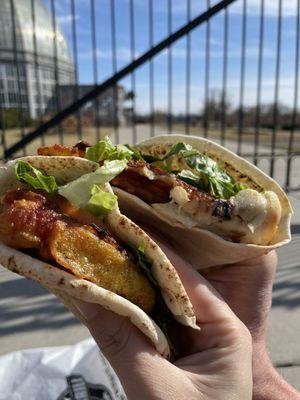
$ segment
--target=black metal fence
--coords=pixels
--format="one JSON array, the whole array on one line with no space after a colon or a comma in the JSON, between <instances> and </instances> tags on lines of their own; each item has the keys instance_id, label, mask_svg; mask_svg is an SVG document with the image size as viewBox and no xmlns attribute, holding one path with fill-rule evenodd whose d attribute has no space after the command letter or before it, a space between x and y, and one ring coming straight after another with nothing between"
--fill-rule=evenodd
<instances>
[{"instance_id":1,"label":"black metal fence","mask_svg":"<svg viewBox=\"0 0 300 400\"><path fill-rule=\"evenodd\" d=\"M4 159L32 152L40 145L58 143L73 144L82 137L92 143L108 133L114 141L132 143L145 138L161 134L183 133L203 136L219 142L252 161L280 182L287 191L300 190L300 121L298 109L299 67L300 0L285 2L281 0L230 0L216 1L168 0L156 2L152 0L91 0L84 2L77 0L26 0L2 0L0 7L0 20L6 41L0 40L0 127ZM7 76L8 65L13 68L11 75ZM6 19L1 21L2 12L6 12Z\"/></svg>"}]
</instances>

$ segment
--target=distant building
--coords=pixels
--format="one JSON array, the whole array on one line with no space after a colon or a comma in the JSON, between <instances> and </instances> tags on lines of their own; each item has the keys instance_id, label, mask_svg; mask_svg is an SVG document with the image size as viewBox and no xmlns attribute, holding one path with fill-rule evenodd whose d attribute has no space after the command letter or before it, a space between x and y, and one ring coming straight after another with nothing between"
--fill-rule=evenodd
<instances>
[{"instance_id":1,"label":"distant building","mask_svg":"<svg viewBox=\"0 0 300 400\"><path fill-rule=\"evenodd\" d=\"M115 91L112 87L107 89L106 91L97 97L97 99L87 104L81 111L81 114L92 117L95 121L96 117L101 125L108 125L108 126L116 124L120 126L126 124L124 106L125 95L126 93L123 86L117 85ZM74 85L59 85L59 95L61 107L64 108L74 102L77 96L81 97L94 88L94 85L77 85L79 86Z\"/></svg>"},{"instance_id":2,"label":"distant building","mask_svg":"<svg viewBox=\"0 0 300 400\"><path fill-rule=\"evenodd\" d=\"M69 85L74 83L74 66L70 58L66 41L58 27L56 33L56 47L55 45L51 15L41 0L34 0L35 32L34 36L33 22L31 10L31 0L0 0L0 105L4 108L17 108L22 107L29 116L36 118L47 112L55 113L57 109L55 88L57 79L60 85ZM11 2L14 6L11 11ZM15 36L13 28L15 24Z\"/></svg>"}]
</instances>

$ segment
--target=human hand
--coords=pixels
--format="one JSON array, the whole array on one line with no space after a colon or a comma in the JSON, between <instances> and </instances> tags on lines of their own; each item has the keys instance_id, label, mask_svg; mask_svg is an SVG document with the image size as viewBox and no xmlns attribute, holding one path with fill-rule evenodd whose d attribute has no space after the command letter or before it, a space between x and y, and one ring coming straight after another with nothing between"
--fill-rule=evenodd
<instances>
[{"instance_id":1,"label":"human hand","mask_svg":"<svg viewBox=\"0 0 300 400\"><path fill-rule=\"evenodd\" d=\"M285 381L282 378L277 372L273 366L268 355L266 340L267 321L271 306L272 298L272 291L277 265L277 256L275 250L265 255L238 263L221 267L202 270L201 273L222 296L227 303L234 312L248 328L252 336L253 344L253 398L256 400L281 400L285 399L296 400L300 400L300 394Z\"/></svg>"},{"instance_id":2,"label":"human hand","mask_svg":"<svg viewBox=\"0 0 300 400\"><path fill-rule=\"evenodd\" d=\"M252 382L251 359L252 352L250 335L243 323L238 319L219 295L204 279L178 256L164 247L167 254L172 260L179 273L188 294L194 306L198 323L202 330L198 331L183 326L179 331L171 333L179 346L182 341L183 346L179 350L183 356L173 364L160 356L142 333L125 318L112 313L99 306L72 299L73 304L79 312L92 335L118 375L129 399L192 399L241 399L246 400L252 398Z\"/></svg>"},{"instance_id":3,"label":"human hand","mask_svg":"<svg viewBox=\"0 0 300 400\"><path fill-rule=\"evenodd\" d=\"M300 394L285 381L277 372L273 366L268 354L266 340L267 323L272 301L272 291L277 265L277 253L273 251L265 255L229 265L220 266L199 271L219 293L238 317L247 327L252 335L253 351L253 400L282 400L288 398L292 400L300 400ZM166 251L162 237L148 226L143 226L146 231L160 241L160 246ZM173 263L172 258L174 252L169 252L168 256Z\"/></svg>"},{"instance_id":4,"label":"human hand","mask_svg":"<svg viewBox=\"0 0 300 400\"><path fill-rule=\"evenodd\" d=\"M230 307L234 312L244 323L248 328L252 336L253 344L265 343L267 324L267 320L271 306L272 296L272 290L277 264L277 256L275 250L265 255L234 264L213 268L209 268L205 270L201 270L201 275L205 277L215 289L219 292Z\"/></svg>"}]
</instances>

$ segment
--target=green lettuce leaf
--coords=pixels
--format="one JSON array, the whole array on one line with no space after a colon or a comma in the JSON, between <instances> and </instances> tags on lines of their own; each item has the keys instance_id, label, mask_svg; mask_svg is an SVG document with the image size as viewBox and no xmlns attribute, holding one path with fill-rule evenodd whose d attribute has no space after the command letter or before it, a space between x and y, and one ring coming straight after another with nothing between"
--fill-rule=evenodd
<instances>
[{"instance_id":1,"label":"green lettuce leaf","mask_svg":"<svg viewBox=\"0 0 300 400\"><path fill-rule=\"evenodd\" d=\"M86 207L85 208L93 214L97 216L102 216L106 214L107 212L112 210L116 206L117 202L117 196L109 192L103 191L98 185L94 184L92 187L90 192L91 196L87 203Z\"/></svg>"},{"instance_id":2,"label":"green lettuce leaf","mask_svg":"<svg viewBox=\"0 0 300 400\"><path fill-rule=\"evenodd\" d=\"M126 167L127 163L126 160L114 160L110 161L106 160L103 165L98 169L95 172L99 179L99 183L103 184L104 183L109 182L115 177L121 173Z\"/></svg>"},{"instance_id":3,"label":"green lettuce leaf","mask_svg":"<svg viewBox=\"0 0 300 400\"><path fill-rule=\"evenodd\" d=\"M241 190L247 189L247 185L234 183L230 181L226 180L219 179L209 174L204 173L198 175L189 170L183 170L176 175L182 180L195 187L199 189L216 197L227 199L233 196Z\"/></svg>"},{"instance_id":4,"label":"green lettuce leaf","mask_svg":"<svg viewBox=\"0 0 300 400\"><path fill-rule=\"evenodd\" d=\"M247 189L247 185L234 182L236 181L212 159L206 155L201 153L190 145L180 142L172 146L170 150L163 159L154 163L157 167L162 168L169 172L176 174L179 178L203 191L216 197L227 199L237 194L241 190ZM174 156L179 156L183 157L187 166L191 169L184 169L180 171L174 169L173 162Z\"/></svg>"},{"instance_id":5,"label":"green lettuce leaf","mask_svg":"<svg viewBox=\"0 0 300 400\"><path fill-rule=\"evenodd\" d=\"M150 163L154 165L155 162L160 162L162 161L158 158L150 155L147 155L143 154L142 156L145 162L146 161L148 163Z\"/></svg>"},{"instance_id":6,"label":"green lettuce leaf","mask_svg":"<svg viewBox=\"0 0 300 400\"><path fill-rule=\"evenodd\" d=\"M37 169L32 166L27 162L22 160L16 162L14 168L16 177L21 181L25 182L31 185L33 188L45 190L48 193L56 193L58 190L58 186L53 176L49 176Z\"/></svg>"},{"instance_id":7,"label":"green lettuce leaf","mask_svg":"<svg viewBox=\"0 0 300 400\"><path fill-rule=\"evenodd\" d=\"M192 146L184 143L183 142L179 142L177 143L171 147L170 151L164 156L162 160L164 160L174 155L176 155L183 152L184 151L189 151L193 150Z\"/></svg>"},{"instance_id":8,"label":"green lettuce leaf","mask_svg":"<svg viewBox=\"0 0 300 400\"><path fill-rule=\"evenodd\" d=\"M142 253L143 254L145 254L145 244L143 240L142 241L139 246L138 249L138 251Z\"/></svg>"},{"instance_id":9,"label":"green lettuce leaf","mask_svg":"<svg viewBox=\"0 0 300 400\"><path fill-rule=\"evenodd\" d=\"M129 250L133 255L139 266L143 271L153 285L156 294L155 307L150 316L153 317L152 318L160 328L165 335L170 347L171 353L171 357L174 357L177 353L175 347L172 342L168 334L168 329L169 325L174 323L175 319L172 313L167 306L163 298L157 282L155 278L152 273L152 264L147 258L145 254L145 244L143 240L142 240L138 247L133 246L126 244Z\"/></svg>"},{"instance_id":10,"label":"green lettuce leaf","mask_svg":"<svg viewBox=\"0 0 300 400\"><path fill-rule=\"evenodd\" d=\"M127 144L125 144L125 147L129 149L132 153L132 157L130 158L133 158L135 160L144 160L142 156L140 151L135 147Z\"/></svg>"},{"instance_id":11,"label":"green lettuce leaf","mask_svg":"<svg viewBox=\"0 0 300 400\"><path fill-rule=\"evenodd\" d=\"M114 160L112 161L104 161L104 165L100 167L95 171L91 173L83 175L77 179L59 188L59 194L66 198L69 201L76 206L80 208L84 208L88 207L89 202L93 196L92 192L94 185L100 186L109 181L123 171L126 166L126 160ZM105 207L110 202L109 197L105 196L102 196L102 199L105 203ZM94 189L94 194L99 201L101 196L97 195L97 189Z\"/></svg>"},{"instance_id":12,"label":"green lettuce leaf","mask_svg":"<svg viewBox=\"0 0 300 400\"><path fill-rule=\"evenodd\" d=\"M186 169L184 169L178 173L177 176L182 180L196 187L201 186L200 188L203 188L201 187L205 185L203 184L201 184L200 179L201 178L190 170Z\"/></svg>"},{"instance_id":13,"label":"green lettuce leaf","mask_svg":"<svg viewBox=\"0 0 300 400\"><path fill-rule=\"evenodd\" d=\"M114 147L108 137L105 137L105 138L101 140L95 145L87 148L86 151L85 158L86 158L92 161L97 162L107 158L110 153L112 152Z\"/></svg>"},{"instance_id":14,"label":"green lettuce leaf","mask_svg":"<svg viewBox=\"0 0 300 400\"><path fill-rule=\"evenodd\" d=\"M249 188L247 184L241 183L235 183L235 191L238 192L242 190L248 189Z\"/></svg>"},{"instance_id":15,"label":"green lettuce leaf","mask_svg":"<svg viewBox=\"0 0 300 400\"><path fill-rule=\"evenodd\" d=\"M122 145L118 145L114 146L107 135L104 139L100 140L97 144L86 149L85 159L86 158L92 161L97 162L104 160L127 160L133 158L137 156L137 152L132 150L129 146Z\"/></svg>"},{"instance_id":16,"label":"green lettuce leaf","mask_svg":"<svg viewBox=\"0 0 300 400\"><path fill-rule=\"evenodd\" d=\"M152 273L152 262L148 261L145 255L145 244L143 240L138 247L128 245L130 251L134 256L139 266L144 272L145 274L148 278L151 283L156 287L158 286L157 282Z\"/></svg>"}]
</instances>

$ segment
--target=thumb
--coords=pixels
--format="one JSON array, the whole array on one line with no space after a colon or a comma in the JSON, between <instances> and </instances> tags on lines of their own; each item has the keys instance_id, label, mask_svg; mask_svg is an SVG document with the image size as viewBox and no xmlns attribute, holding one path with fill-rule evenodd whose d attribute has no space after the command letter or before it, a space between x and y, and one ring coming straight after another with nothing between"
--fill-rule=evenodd
<instances>
[{"instance_id":1,"label":"thumb","mask_svg":"<svg viewBox=\"0 0 300 400\"><path fill-rule=\"evenodd\" d=\"M84 302L84 301L72 298L72 302L93 337L103 353L110 363L117 374L123 386L126 393L133 393L139 383L143 385L149 373L149 370L153 371L158 370L159 363L168 363L157 352L146 336L141 333L130 321L129 319L118 315L105 309L97 304Z\"/></svg>"}]
</instances>

